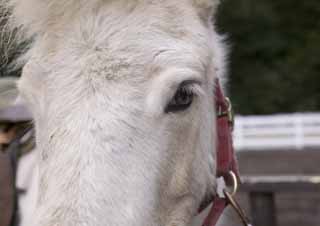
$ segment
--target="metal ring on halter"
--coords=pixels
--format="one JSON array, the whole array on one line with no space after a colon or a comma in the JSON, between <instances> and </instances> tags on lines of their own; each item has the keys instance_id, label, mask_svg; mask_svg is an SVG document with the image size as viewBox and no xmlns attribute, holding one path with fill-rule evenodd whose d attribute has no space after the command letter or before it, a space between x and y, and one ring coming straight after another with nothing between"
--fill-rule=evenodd
<instances>
[{"instance_id":1,"label":"metal ring on halter","mask_svg":"<svg viewBox=\"0 0 320 226\"><path fill-rule=\"evenodd\" d=\"M231 176L232 180L232 189L230 193L232 197L233 196L237 193L238 187L238 182L237 177L233 171L229 171L229 175Z\"/></svg>"}]
</instances>

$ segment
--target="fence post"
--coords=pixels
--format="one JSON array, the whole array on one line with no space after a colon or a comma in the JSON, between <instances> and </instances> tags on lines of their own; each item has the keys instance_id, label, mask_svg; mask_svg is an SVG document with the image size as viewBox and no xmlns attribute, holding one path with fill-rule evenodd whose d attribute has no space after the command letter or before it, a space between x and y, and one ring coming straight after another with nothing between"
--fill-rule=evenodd
<instances>
[{"instance_id":1,"label":"fence post","mask_svg":"<svg viewBox=\"0 0 320 226\"><path fill-rule=\"evenodd\" d=\"M243 118L241 116L237 116L235 123L234 134L235 147L237 147L237 150L242 150L243 146Z\"/></svg>"},{"instance_id":2,"label":"fence post","mask_svg":"<svg viewBox=\"0 0 320 226\"><path fill-rule=\"evenodd\" d=\"M249 195L250 200L251 212L253 219L253 225L256 226L275 226L277 225L276 220L276 212L274 200L274 193L270 192L251 192Z\"/></svg>"}]
</instances>

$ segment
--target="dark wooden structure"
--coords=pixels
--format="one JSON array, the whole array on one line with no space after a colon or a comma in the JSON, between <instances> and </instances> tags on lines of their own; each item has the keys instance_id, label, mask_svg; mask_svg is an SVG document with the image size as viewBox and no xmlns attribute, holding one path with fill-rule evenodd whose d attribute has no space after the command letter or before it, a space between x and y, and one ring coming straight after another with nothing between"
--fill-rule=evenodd
<instances>
[{"instance_id":1,"label":"dark wooden structure","mask_svg":"<svg viewBox=\"0 0 320 226\"><path fill-rule=\"evenodd\" d=\"M307 150L303 151L258 151L242 152L238 153L239 164L243 183L237 198L251 216L254 226L299 226L303 225L314 226L320 226L320 151L316 150Z\"/></svg>"}]
</instances>

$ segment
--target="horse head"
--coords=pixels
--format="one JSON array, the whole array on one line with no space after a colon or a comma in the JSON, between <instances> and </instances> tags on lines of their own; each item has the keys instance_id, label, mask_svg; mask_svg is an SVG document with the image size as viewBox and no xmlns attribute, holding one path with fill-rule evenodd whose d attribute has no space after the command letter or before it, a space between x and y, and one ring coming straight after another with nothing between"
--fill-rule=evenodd
<instances>
[{"instance_id":1,"label":"horse head","mask_svg":"<svg viewBox=\"0 0 320 226\"><path fill-rule=\"evenodd\" d=\"M24 32L25 37L32 39L32 44L25 57L26 61L19 84L20 92L28 103L35 119L37 144L40 151L39 162L40 173L38 207L32 225L39 226L101 225L161 226L188 225L204 199L214 193L216 170L215 139L214 81L223 71L223 50L220 40L212 25L212 18L217 4L216 0L165 0L161 1L145 0L94 0L90 1L74 0L13 0L9 5L12 9L14 21Z\"/></svg>"}]
</instances>

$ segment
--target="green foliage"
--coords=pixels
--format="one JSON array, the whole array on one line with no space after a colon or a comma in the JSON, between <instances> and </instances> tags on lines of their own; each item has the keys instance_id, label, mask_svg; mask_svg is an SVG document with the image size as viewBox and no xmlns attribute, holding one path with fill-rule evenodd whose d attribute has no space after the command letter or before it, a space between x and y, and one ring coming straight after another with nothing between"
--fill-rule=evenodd
<instances>
[{"instance_id":1,"label":"green foliage","mask_svg":"<svg viewBox=\"0 0 320 226\"><path fill-rule=\"evenodd\" d=\"M281 0L277 1L263 0L224 0L219 10L217 24L220 32L227 34L231 49L230 64L230 92L237 113L244 114L267 114L281 112L314 111L320 111L320 0Z\"/></svg>"}]
</instances>

